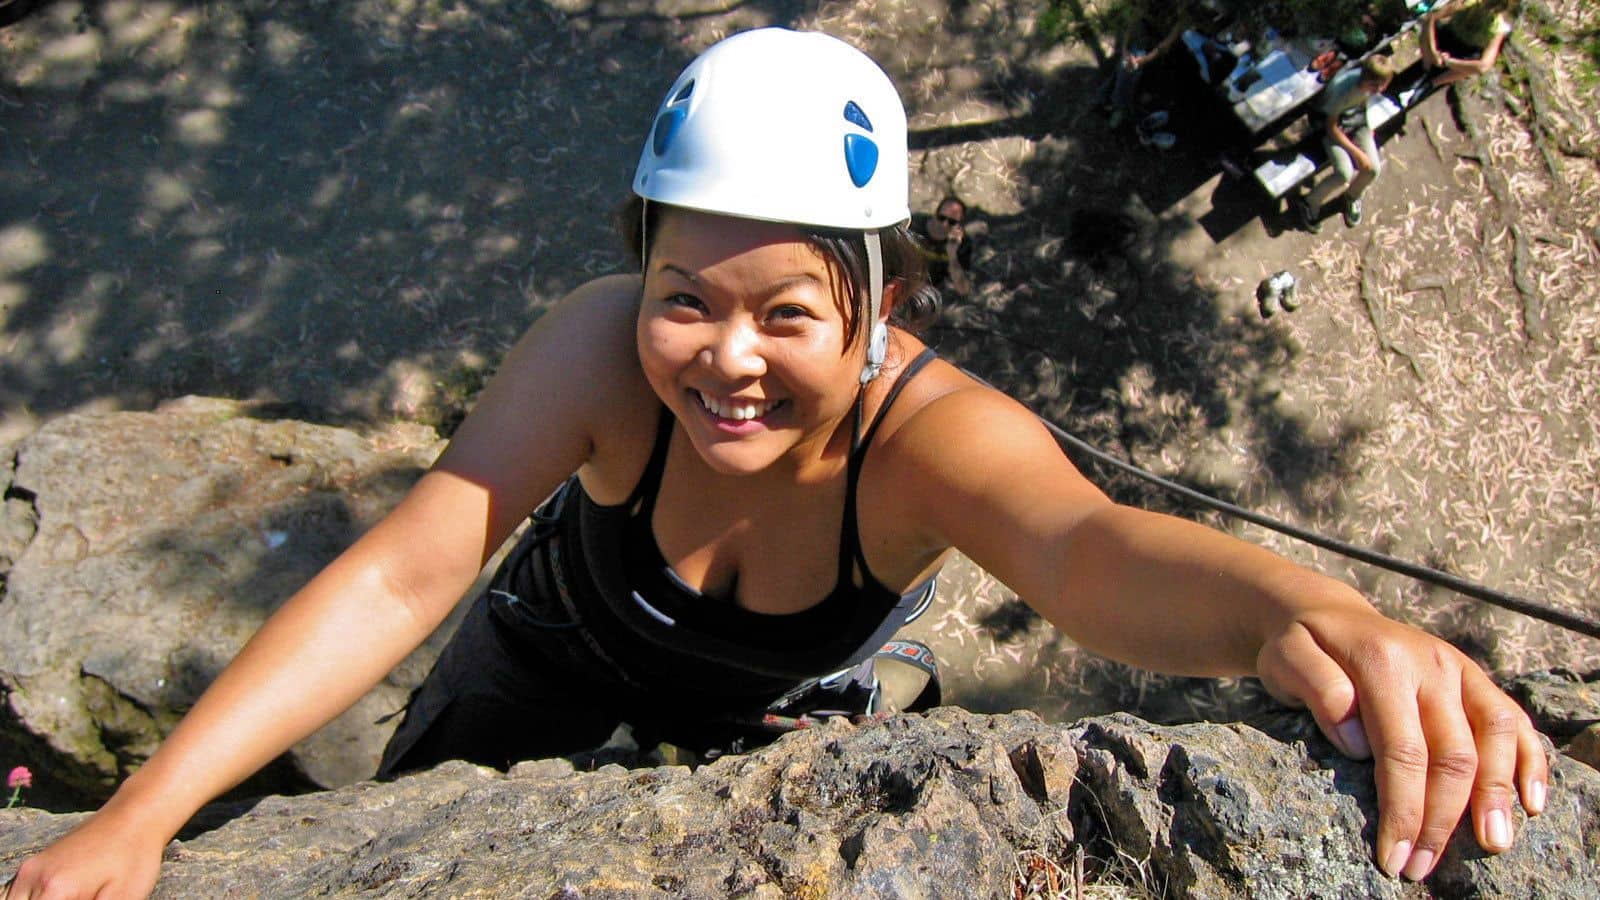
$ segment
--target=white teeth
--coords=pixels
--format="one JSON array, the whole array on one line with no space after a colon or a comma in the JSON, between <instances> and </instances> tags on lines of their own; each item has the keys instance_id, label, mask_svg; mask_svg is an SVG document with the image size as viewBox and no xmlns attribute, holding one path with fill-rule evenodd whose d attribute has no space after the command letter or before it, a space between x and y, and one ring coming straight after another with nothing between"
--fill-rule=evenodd
<instances>
[{"instance_id":1,"label":"white teeth","mask_svg":"<svg viewBox=\"0 0 1600 900\"><path fill-rule=\"evenodd\" d=\"M724 400L696 391L697 395L704 407L718 417L738 421L744 421L764 416L777 406L780 402L765 402Z\"/></svg>"}]
</instances>

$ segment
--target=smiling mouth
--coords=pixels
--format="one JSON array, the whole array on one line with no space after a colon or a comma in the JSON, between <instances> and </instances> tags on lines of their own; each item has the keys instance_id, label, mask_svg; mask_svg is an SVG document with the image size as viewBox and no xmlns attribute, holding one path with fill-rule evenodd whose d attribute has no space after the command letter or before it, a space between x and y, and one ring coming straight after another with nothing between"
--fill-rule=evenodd
<instances>
[{"instance_id":1,"label":"smiling mouth","mask_svg":"<svg viewBox=\"0 0 1600 900\"><path fill-rule=\"evenodd\" d=\"M692 391L704 409L719 418L735 421L747 421L764 417L787 402L783 400L773 401L760 401L728 399L719 398L697 391Z\"/></svg>"}]
</instances>

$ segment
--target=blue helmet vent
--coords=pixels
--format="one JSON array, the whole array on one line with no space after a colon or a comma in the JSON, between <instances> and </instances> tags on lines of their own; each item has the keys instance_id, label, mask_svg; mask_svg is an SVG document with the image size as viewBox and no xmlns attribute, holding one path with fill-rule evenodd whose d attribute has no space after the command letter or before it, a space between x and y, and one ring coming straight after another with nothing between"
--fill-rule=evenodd
<instances>
[{"instance_id":1,"label":"blue helmet vent","mask_svg":"<svg viewBox=\"0 0 1600 900\"><path fill-rule=\"evenodd\" d=\"M863 135L853 134L845 134L844 139L844 153L847 166L853 184L857 187L864 187L870 180L875 172L879 157L879 149L871 139Z\"/></svg>"},{"instance_id":2,"label":"blue helmet vent","mask_svg":"<svg viewBox=\"0 0 1600 900\"><path fill-rule=\"evenodd\" d=\"M869 119L861 108L853 101L847 101L844 110L843 115L846 120L870 132L874 130Z\"/></svg>"},{"instance_id":3,"label":"blue helmet vent","mask_svg":"<svg viewBox=\"0 0 1600 900\"><path fill-rule=\"evenodd\" d=\"M663 156L667 151L686 117L686 111L683 107L665 109L658 117L653 128L652 148L656 156Z\"/></svg>"},{"instance_id":4,"label":"blue helmet vent","mask_svg":"<svg viewBox=\"0 0 1600 900\"><path fill-rule=\"evenodd\" d=\"M693 93L695 86L695 79L690 79L682 85L664 105L653 127L652 146L655 155L662 156L667 152L687 114L686 103Z\"/></svg>"},{"instance_id":5,"label":"blue helmet vent","mask_svg":"<svg viewBox=\"0 0 1600 900\"><path fill-rule=\"evenodd\" d=\"M875 142L865 135L847 133L844 137L844 153L847 166L853 184L857 187L864 187L870 180L875 172L879 157L879 151ZM856 102L848 100L842 113L845 120L869 132L874 130L869 118Z\"/></svg>"}]
</instances>

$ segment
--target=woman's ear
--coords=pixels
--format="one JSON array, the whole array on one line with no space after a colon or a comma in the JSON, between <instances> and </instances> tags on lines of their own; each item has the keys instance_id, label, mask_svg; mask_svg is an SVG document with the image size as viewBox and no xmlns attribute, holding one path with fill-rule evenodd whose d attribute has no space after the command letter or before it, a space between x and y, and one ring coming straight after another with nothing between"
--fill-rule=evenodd
<instances>
[{"instance_id":1,"label":"woman's ear","mask_svg":"<svg viewBox=\"0 0 1600 900\"><path fill-rule=\"evenodd\" d=\"M906 284L905 279L897 276L890 279L885 283L880 314L880 321L887 323L898 305L903 298Z\"/></svg>"}]
</instances>

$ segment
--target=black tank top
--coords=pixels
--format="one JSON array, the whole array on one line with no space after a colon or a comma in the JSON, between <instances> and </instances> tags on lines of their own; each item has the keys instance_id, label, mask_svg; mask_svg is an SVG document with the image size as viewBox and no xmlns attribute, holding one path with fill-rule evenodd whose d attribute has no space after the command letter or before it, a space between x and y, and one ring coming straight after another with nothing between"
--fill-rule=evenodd
<instances>
[{"instance_id":1,"label":"black tank top","mask_svg":"<svg viewBox=\"0 0 1600 900\"><path fill-rule=\"evenodd\" d=\"M859 433L860 400L856 406L858 418L847 463L847 489L841 524L835 585L821 602L796 613L770 614L750 611L732 602L711 599L682 581L664 558L652 530L653 514L675 420L664 406L649 462L627 505L631 509L624 535L624 565L634 603L660 620L714 636L769 646L779 646L797 641L814 642L850 625L856 608L863 606L885 612L906 597L920 595L922 584L905 596L885 586L871 574L860 544L856 502L859 474L878 427L905 385L935 356L928 349L901 372L865 435ZM860 572L861 585L856 585L856 572Z\"/></svg>"},{"instance_id":2,"label":"black tank top","mask_svg":"<svg viewBox=\"0 0 1600 900\"><path fill-rule=\"evenodd\" d=\"M834 672L868 658L932 598L933 577L902 595L883 585L870 573L860 546L855 501L860 469L879 425L905 385L935 356L927 349L900 374L870 427L861 434L859 398L848 468L836 585L820 603L793 614L765 614L703 596L678 578L662 556L649 524L675 419L664 410L646 470L628 500L612 506L595 503L575 476L534 516L537 523L507 561L508 588L522 596L559 597L579 624L583 642L624 684L650 693L697 694L704 702L719 696L731 704L779 695L799 681Z\"/></svg>"}]
</instances>

